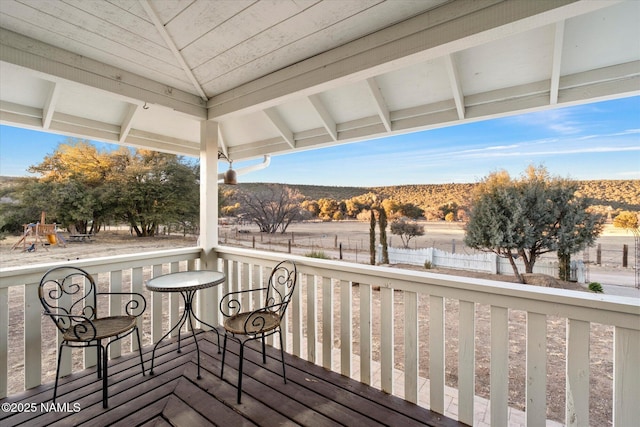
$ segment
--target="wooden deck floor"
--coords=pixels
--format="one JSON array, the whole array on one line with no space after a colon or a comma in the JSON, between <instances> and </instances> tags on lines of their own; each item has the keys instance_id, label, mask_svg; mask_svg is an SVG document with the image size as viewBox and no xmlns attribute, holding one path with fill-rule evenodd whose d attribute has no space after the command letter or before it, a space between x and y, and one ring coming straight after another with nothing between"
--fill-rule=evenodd
<instances>
[{"instance_id":1,"label":"wooden deck floor","mask_svg":"<svg viewBox=\"0 0 640 427\"><path fill-rule=\"evenodd\" d=\"M24 405L14 405L13 410L22 409L18 412L8 413L0 410L0 426L24 425L33 426L152 426L254 426L299 425L316 427L341 425L352 426L458 426L462 424L418 406L302 360L286 353L287 384L283 384L278 350L268 347L268 363L262 366L260 353L253 348L246 351L242 404L236 405L237 347L230 340L224 381L220 380L221 356L218 352L215 333L198 333L201 356L202 379L198 380L195 347L192 339L182 339L182 353L177 353L177 342L173 339L157 349L153 376L149 375L151 348L144 348L144 357L147 376L142 376L137 355L130 355L111 361L109 368L109 409L102 409L101 384L93 370L77 372L60 380L58 404L68 403L68 408L61 407L59 412L46 410L41 404L50 405L53 394L53 382L3 399L1 403L17 402Z\"/></svg>"}]
</instances>

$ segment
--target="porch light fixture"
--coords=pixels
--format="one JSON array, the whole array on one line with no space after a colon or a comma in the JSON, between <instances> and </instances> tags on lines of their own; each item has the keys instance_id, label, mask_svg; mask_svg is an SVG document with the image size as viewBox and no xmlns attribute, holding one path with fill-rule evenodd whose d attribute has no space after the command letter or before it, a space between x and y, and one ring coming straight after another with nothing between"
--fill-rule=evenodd
<instances>
[{"instance_id":1,"label":"porch light fixture","mask_svg":"<svg viewBox=\"0 0 640 427\"><path fill-rule=\"evenodd\" d=\"M218 153L218 159L219 159L223 158L229 162L229 169L225 172L223 176L223 180L224 184L231 185L236 185L237 183L237 176L236 171L232 169L232 160L228 158L229 157L222 152L220 150Z\"/></svg>"}]
</instances>

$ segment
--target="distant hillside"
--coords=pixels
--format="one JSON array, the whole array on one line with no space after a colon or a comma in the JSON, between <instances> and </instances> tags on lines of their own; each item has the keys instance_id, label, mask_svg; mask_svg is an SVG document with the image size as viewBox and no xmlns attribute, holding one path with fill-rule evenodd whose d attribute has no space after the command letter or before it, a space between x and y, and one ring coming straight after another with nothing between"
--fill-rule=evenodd
<instances>
[{"instance_id":1,"label":"distant hillside","mask_svg":"<svg viewBox=\"0 0 640 427\"><path fill-rule=\"evenodd\" d=\"M322 198L330 198L338 201L347 200L371 192L376 193L400 203L411 203L426 210L436 208L449 203L454 203L463 207L468 205L473 189L477 184L451 184L408 185L377 187L346 187L314 185L287 185L298 190L309 200L318 200ZM640 180L589 180L580 182L579 194L593 199L593 206L605 214L610 206L614 212L625 210L640 212ZM12 187L28 178L0 177L0 197L10 191ZM221 185L225 190L241 189L249 191L255 191L267 185L263 183L241 183L236 186Z\"/></svg>"},{"instance_id":2,"label":"distant hillside","mask_svg":"<svg viewBox=\"0 0 640 427\"><path fill-rule=\"evenodd\" d=\"M452 184L407 185L378 187L343 187L300 185L287 185L298 190L309 200L317 200L321 198L330 198L338 201L345 200L367 193L373 192L401 203L412 203L426 210L436 208L449 203L455 203L460 206L467 206L470 200L473 188L478 184ZM615 211L626 210L640 212L640 180L590 180L588 181L579 181L580 187L579 194L593 199L593 206L604 213L610 207ZM256 183L241 183L237 187L223 186L228 189L236 188L250 191L268 184Z\"/></svg>"}]
</instances>

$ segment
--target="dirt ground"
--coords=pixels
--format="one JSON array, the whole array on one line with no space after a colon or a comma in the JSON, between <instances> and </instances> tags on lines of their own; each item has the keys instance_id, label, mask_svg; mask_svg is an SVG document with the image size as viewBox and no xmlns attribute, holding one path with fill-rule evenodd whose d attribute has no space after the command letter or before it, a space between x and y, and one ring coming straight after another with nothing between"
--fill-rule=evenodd
<instances>
[{"instance_id":1,"label":"dirt ground","mask_svg":"<svg viewBox=\"0 0 640 427\"><path fill-rule=\"evenodd\" d=\"M368 224L356 222L293 224L285 234L270 236L261 235L253 226L222 226L219 233L221 243L284 252L291 246L293 253L304 255L312 251L323 251L327 256L362 263L368 263ZM19 237L13 237L0 241L0 263L2 268L29 264L72 260L196 245L197 239L193 236L157 236L153 238L137 238L130 235L127 230L111 230L102 231L90 242L68 242L65 246L38 246L35 252L22 252L22 245L12 250ZM604 426L610 424L612 415L613 335L612 328L594 324L591 329L591 425ZM548 418L558 421L564 421L565 359L566 321L549 315L547 322L548 381L547 386ZM525 409L525 385L526 313L511 309L509 326L510 340L510 387L509 405L521 410ZM490 306L477 305L476 314L476 395L489 398L489 356ZM443 250L467 253L472 251L463 245L463 231L460 225L447 223L427 223L425 227L426 234L411 241L410 247L436 247ZM622 231L608 227L598 241L602 249L602 268L619 269L622 255L622 245L627 244L633 257L633 238ZM446 360L451 361L446 367L446 383L452 387L457 387L457 301L446 300ZM428 322L429 304L426 296L419 301L421 347L419 351L420 376L428 377ZM10 291L10 323L21 324L22 292L15 289ZM514 282L513 277L440 269L430 269L434 272ZM401 331L404 314L402 293L396 293L396 325ZM396 367L402 369L404 356L401 333L396 335ZM22 376L22 357L10 357L10 371ZM579 284L551 280L551 286L587 291ZM14 393L23 387L17 378L10 378L9 394ZM55 367L55 359L45 367L46 377L52 380ZM10 348L22 348L22 337L10 337ZM54 358L55 348L54 339L44 337L53 347L44 357ZM354 328L354 348L357 352L359 343L358 324ZM596 259L595 249L590 254L580 256L592 264ZM374 313L379 309L379 293L374 291ZM398 265L393 267L423 270L420 266ZM391 245L400 245L400 238L391 235ZM354 307L358 307L359 293L354 289ZM379 319L374 319L374 331L379 329ZM378 348L374 348L374 359L379 356ZM53 336L53 331L42 332ZM360 318L354 312L354 319Z\"/></svg>"}]
</instances>

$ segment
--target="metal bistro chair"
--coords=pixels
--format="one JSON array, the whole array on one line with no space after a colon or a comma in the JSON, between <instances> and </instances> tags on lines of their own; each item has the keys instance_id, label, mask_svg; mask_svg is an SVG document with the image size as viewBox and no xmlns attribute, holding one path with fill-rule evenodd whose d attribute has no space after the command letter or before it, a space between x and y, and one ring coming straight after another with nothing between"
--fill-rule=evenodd
<instances>
[{"instance_id":1,"label":"metal bistro chair","mask_svg":"<svg viewBox=\"0 0 640 427\"><path fill-rule=\"evenodd\" d=\"M276 265L272 271L266 287L228 293L221 299L220 306L221 312L226 317L223 324L225 331L220 379L223 378L228 337L234 340L240 344L237 402L241 404L244 346L248 341L262 339L262 353L263 363L266 363L265 337L275 334L279 334L283 377L286 385L286 379L283 342L281 328L281 323L294 290L297 278L297 271L295 263L289 260L285 260ZM266 292L264 305L251 311L246 306L243 312L242 300L250 301L251 293Z\"/></svg>"},{"instance_id":2,"label":"metal bistro chair","mask_svg":"<svg viewBox=\"0 0 640 427\"><path fill-rule=\"evenodd\" d=\"M146 301L143 295L136 293L110 292L98 292L94 278L84 270L74 267L57 267L47 271L40 281L39 290L39 297L44 309L43 315L50 317L62 335L62 341L59 348L53 403L56 400L62 350L63 346L76 348L97 347L97 376L103 380L103 407L108 408L107 376L108 349L111 344L135 332L137 340L143 376L145 375L139 333L135 319L142 314L146 308ZM100 308L98 300L107 308L110 302L108 298L113 295L130 296L124 305L125 315L99 317ZM102 340L109 340L105 345ZM133 313L139 311L138 315Z\"/></svg>"}]
</instances>

